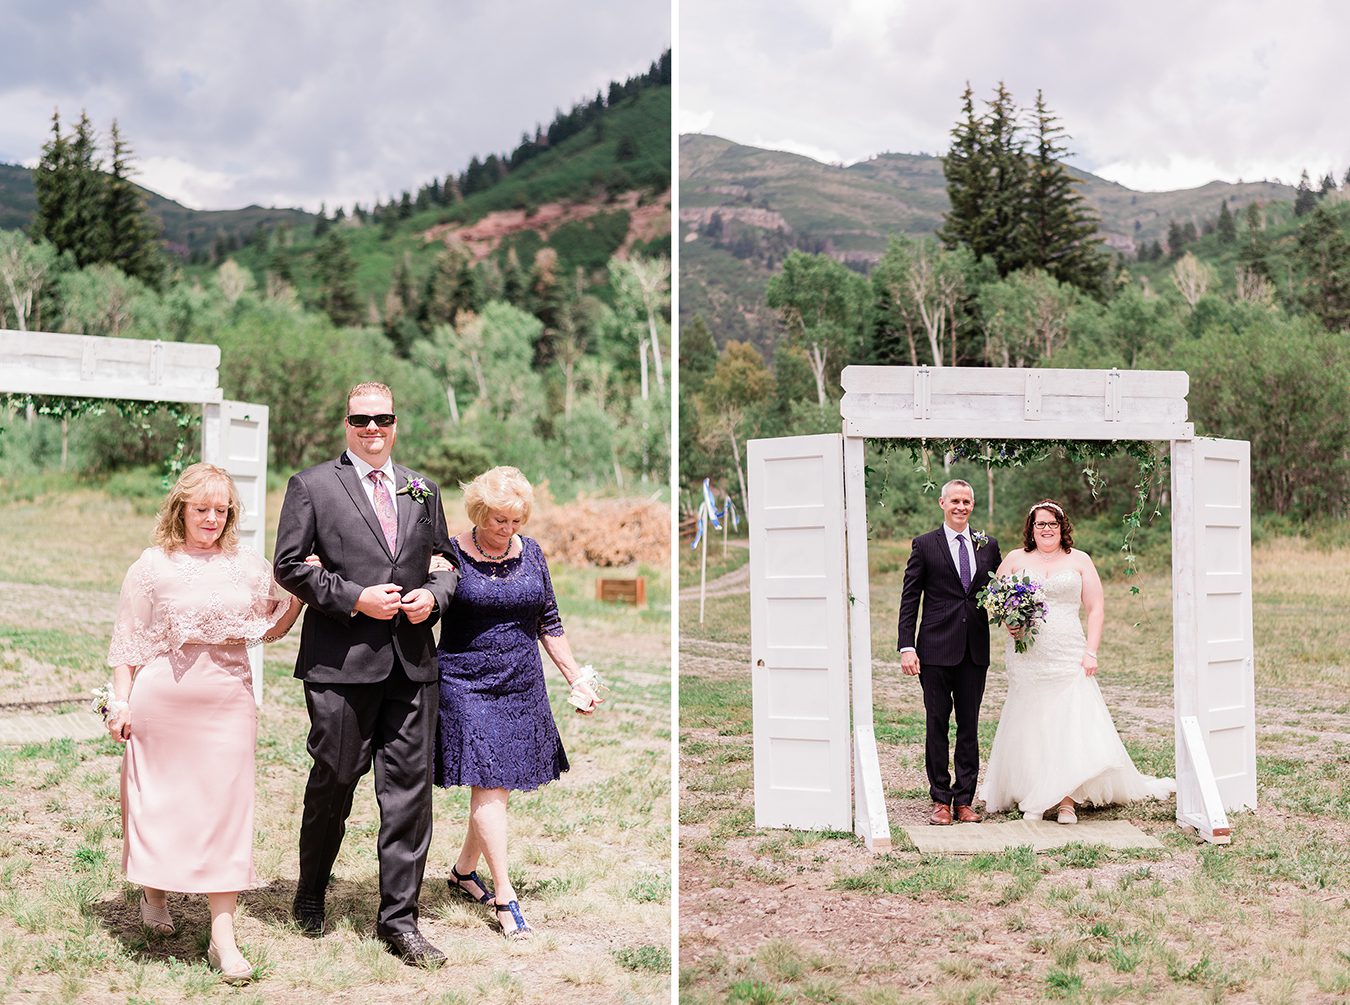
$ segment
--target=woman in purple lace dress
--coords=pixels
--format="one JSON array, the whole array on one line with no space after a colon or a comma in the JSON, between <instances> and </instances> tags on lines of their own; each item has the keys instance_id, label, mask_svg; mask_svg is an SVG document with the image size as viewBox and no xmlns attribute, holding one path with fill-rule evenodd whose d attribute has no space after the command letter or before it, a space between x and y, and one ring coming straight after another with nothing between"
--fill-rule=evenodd
<instances>
[{"instance_id":1,"label":"woman in purple lace dress","mask_svg":"<svg viewBox=\"0 0 1350 1005\"><path fill-rule=\"evenodd\" d=\"M507 807L510 790L531 790L556 779L569 767L550 708L539 644L573 687L574 704L589 715L599 698L587 682L578 680L579 669L561 624L545 557L536 541L516 533L531 514L532 490L529 481L514 467L495 467L465 486L464 503L473 529L454 538L452 559L461 572L451 607L443 616L438 658L440 670L440 713L437 738L436 785L471 785L471 808L467 833L448 883L472 899L492 906L506 936L527 937L531 931L523 918L507 869ZM486 858L496 892L489 891L475 871L480 857Z\"/></svg>"}]
</instances>

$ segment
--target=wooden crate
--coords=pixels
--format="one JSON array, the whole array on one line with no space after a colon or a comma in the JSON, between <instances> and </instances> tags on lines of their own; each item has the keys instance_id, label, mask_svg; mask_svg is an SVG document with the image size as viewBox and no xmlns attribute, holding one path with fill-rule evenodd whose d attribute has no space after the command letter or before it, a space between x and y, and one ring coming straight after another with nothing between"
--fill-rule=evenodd
<instances>
[{"instance_id":1,"label":"wooden crate","mask_svg":"<svg viewBox=\"0 0 1350 1005\"><path fill-rule=\"evenodd\" d=\"M597 578L596 583L596 599L603 602L628 604L640 609L647 606L645 577L637 577L632 579L608 578Z\"/></svg>"}]
</instances>

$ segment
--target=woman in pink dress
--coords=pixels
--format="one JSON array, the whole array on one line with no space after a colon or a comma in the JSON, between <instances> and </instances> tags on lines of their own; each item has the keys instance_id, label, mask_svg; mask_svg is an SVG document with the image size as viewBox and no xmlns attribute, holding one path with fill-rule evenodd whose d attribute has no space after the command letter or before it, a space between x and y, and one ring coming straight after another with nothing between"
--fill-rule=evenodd
<instances>
[{"instance_id":1,"label":"woman in pink dress","mask_svg":"<svg viewBox=\"0 0 1350 1005\"><path fill-rule=\"evenodd\" d=\"M253 969L236 946L233 921L239 891L257 885L252 861L256 714L247 645L282 637L294 623L302 605L273 583L270 563L237 541L240 499L228 472L206 463L187 467L159 510L153 544L130 568L124 580L108 660L113 667L113 693L107 723L111 736L127 744L122 768L123 864L127 880L142 885L141 915L144 926L165 935L174 931L164 891L207 894L212 918L208 960L230 984L250 981Z\"/></svg>"}]
</instances>

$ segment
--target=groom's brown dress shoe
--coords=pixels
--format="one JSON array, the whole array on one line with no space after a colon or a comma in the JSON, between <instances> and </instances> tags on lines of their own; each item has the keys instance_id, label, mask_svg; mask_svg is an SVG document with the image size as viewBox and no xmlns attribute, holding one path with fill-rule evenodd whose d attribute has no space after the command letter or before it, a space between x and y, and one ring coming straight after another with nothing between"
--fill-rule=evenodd
<instances>
[{"instance_id":1,"label":"groom's brown dress shoe","mask_svg":"<svg viewBox=\"0 0 1350 1005\"><path fill-rule=\"evenodd\" d=\"M928 821L930 825L952 825L952 815L950 807L945 804L939 803L935 803L931 814Z\"/></svg>"},{"instance_id":2,"label":"groom's brown dress shoe","mask_svg":"<svg viewBox=\"0 0 1350 1005\"><path fill-rule=\"evenodd\" d=\"M955 808L955 818L957 822L968 823L978 823L982 822L982 816L969 805L957 805Z\"/></svg>"}]
</instances>

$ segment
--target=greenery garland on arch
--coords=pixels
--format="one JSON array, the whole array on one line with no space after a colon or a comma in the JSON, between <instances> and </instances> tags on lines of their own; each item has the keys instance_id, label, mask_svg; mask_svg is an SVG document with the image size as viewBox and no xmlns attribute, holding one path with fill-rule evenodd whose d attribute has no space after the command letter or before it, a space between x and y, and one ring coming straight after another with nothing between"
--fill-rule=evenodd
<instances>
[{"instance_id":1,"label":"greenery garland on arch","mask_svg":"<svg viewBox=\"0 0 1350 1005\"><path fill-rule=\"evenodd\" d=\"M36 395L28 393L0 392L0 408L26 411L30 408L37 414L62 420L67 420L84 416L101 416L111 408L124 419L137 424L141 432L150 432L150 418L162 410L174 417L176 434L173 451L163 459L164 470L163 487L167 490L187 466L189 434L200 425L200 413L197 406L188 403L171 401L148 401L128 399L55 395Z\"/></svg>"},{"instance_id":2,"label":"greenery garland on arch","mask_svg":"<svg viewBox=\"0 0 1350 1005\"><path fill-rule=\"evenodd\" d=\"M1081 470L1094 500L1106 483L1099 469L1102 461L1123 454L1136 462L1134 508L1122 519L1123 531L1121 551L1125 564L1125 576L1137 574L1137 557L1133 549L1133 539L1144 522L1160 516L1161 511L1153 500L1168 471L1168 457L1151 441L1127 440L1052 440L964 438L919 438L878 441L884 451L908 448L917 472L923 476L923 488L926 493L937 488L931 465L933 455L974 462L994 468L1015 468L1046 459L1057 450ZM1130 586L1131 595L1140 593L1138 586Z\"/></svg>"}]
</instances>

